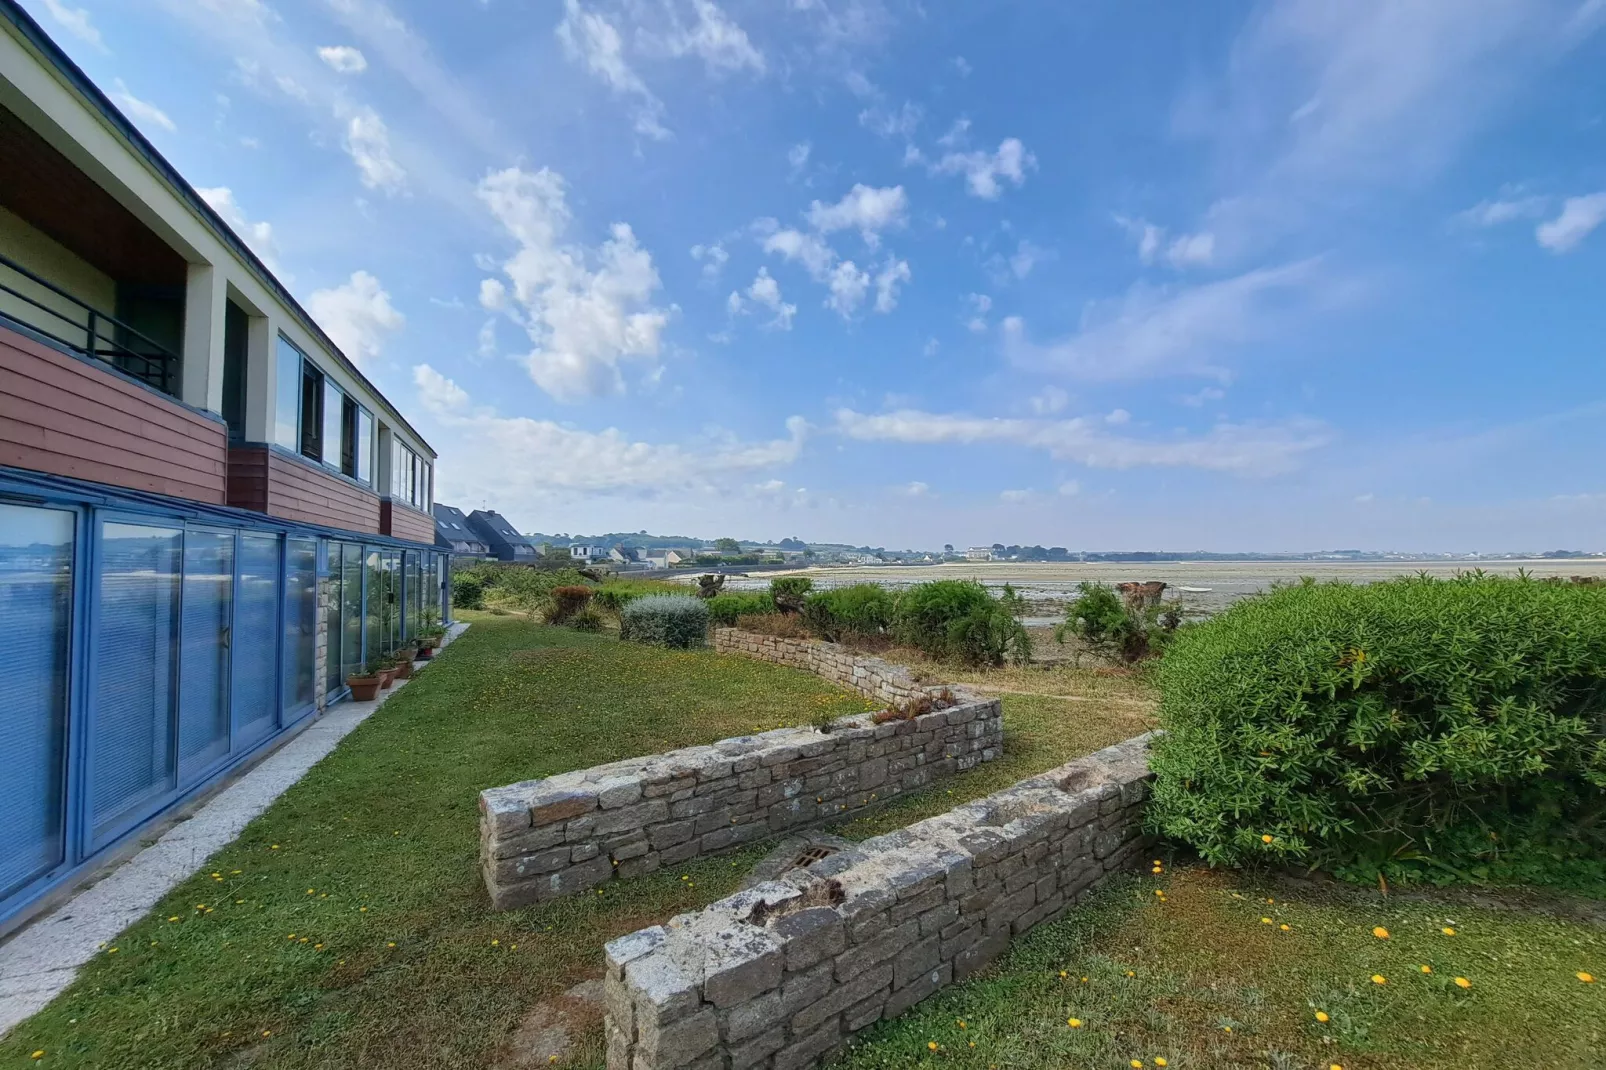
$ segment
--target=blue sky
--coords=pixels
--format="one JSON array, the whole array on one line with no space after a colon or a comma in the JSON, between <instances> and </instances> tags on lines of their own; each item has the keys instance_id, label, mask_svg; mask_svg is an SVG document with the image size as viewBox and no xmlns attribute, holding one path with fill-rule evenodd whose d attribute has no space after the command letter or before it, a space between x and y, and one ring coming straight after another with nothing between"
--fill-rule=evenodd
<instances>
[{"instance_id":1,"label":"blue sky","mask_svg":"<svg viewBox=\"0 0 1606 1070\"><path fill-rule=\"evenodd\" d=\"M659 530L922 547L997 541L1099 548L1606 550L1606 0L962 3L831 0L23 0L27 7L254 246L440 451L439 500L505 511L524 531Z\"/></svg>"}]
</instances>

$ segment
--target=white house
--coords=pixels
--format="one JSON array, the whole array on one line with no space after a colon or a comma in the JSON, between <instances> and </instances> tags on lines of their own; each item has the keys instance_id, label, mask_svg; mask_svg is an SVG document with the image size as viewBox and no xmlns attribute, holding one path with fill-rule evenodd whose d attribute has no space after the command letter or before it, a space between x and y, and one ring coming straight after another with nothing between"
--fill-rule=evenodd
<instances>
[{"instance_id":1,"label":"white house","mask_svg":"<svg viewBox=\"0 0 1606 1070\"><path fill-rule=\"evenodd\" d=\"M609 556L607 548L599 546L571 545L570 550L572 560L587 563L597 562L605 559Z\"/></svg>"},{"instance_id":2,"label":"white house","mask_svg":"<svg viewBox=\"0 0 1606 1070\"><path fill-rule=\"evenodd\" d=\"M967 561L991 561L993 557L993 550L989 547L971 547L966 550L965 555Z\"/></svg>"}]
</instances>

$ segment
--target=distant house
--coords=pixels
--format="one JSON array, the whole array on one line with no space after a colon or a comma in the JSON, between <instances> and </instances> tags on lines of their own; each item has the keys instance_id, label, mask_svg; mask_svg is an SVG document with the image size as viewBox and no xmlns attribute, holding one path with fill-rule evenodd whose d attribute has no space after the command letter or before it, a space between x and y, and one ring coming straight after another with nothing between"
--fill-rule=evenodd
<instances>
[{"instance_id":1,"label":"distant house","mask_svg":"<svg viewBox=\"0 0 1606 1070\"><path fill-rule=\"evenodd\" d=\"M603 546L577 545L570 546L570 554L573 561L584 564L589 564L607 559L609 555L608 550Z\"/></svg>"},{"instance_id":2,"label":"distant house","mask_svg":"<svg viewBox=\"0 0 1606 1070\"><path fill-rule=\"evenodd\" d=\"M640 551L634 548L618 545L609 550L608 559L616 565L627 566L643 563L643 559Z\"/></svg>"},{"instance_id":3,"label":"distant house","mask_svg":"<svg viewBox=\"0 0 1606 1070\"><path fill-rule=\"evenodd\" d=\"M431 509L435 522L435 545L448 550L455 559L488 558L492 556L490 546L470 528L467 515L453 507L435 503Z\"/></svg>"},{"instance_id":4,"label":"distant house","mask_svg":"<svg viewBox=\"0 0 1606 1070\"><path fill-rule=\"evenodd\" d=\"M652 568L659 569L668 569L677 567L689 560L681 552L673 550L667 550L647 555L643 560Z\"/></svg>"},{"instance_id":5,"label":"distant house","mask_svg":"<svg viewBox=\"0 0 1606 1070\"><path fill-rule=\"evenodd\" d=\"M965 554L966 560L973 561L991 561L993 558L993 550L989 547L971 547L966 550Z\"/></svg>"},{"instance_id":6,"label":"distant house","mask_svg":"<svg viewBox=\"0 0 1606 1070\"><path fill-rule=\"evenodd\" d=\"M491 554L499 560L534 564L540 556L537 548L522 535L500 514L489 510L477 510L467 515L468 527L488 546Z\"/></svg>"}]
</instances>

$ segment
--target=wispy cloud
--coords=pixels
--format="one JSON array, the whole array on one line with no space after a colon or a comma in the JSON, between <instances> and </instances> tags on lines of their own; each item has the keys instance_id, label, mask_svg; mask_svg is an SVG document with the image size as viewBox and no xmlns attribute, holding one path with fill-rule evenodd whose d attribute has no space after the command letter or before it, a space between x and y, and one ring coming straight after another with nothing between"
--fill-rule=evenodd
<instances>
[{"instance_id":1,"label":"wispy cloud","mask_svg":"<svg viewBox=\"0 0 1606 1070\"><path fill-rule=\"evenodd\" d=\"M134 96L121 79L116 79L111 96L130 117L138 124L149 126L153 125L170 132L177 132L177 125L165 112L155 105Z\"/></svg>"},{"instance_id":2,"label":"wispy cloud","mask_svg":"<svg viewBox=\"0 0 1606 1070\"><path fill-rule=\"evenodd\" d=\"M331 69L343 74L353 74L365 72L368 66L367 60L361 51L355 47L340 45L342 46L324 46L317 49L318 56Z\"/></svg>"},{"instance_id":3,"label":"wispy cloud","mask_svg":"<svg viewBox=\"0 0 1606 1070\"><path fill-rule=\"evenodd\" d=\"M365 271L353 272L348 281L336 287L314 291L308 301L308 311L346 356L360 366L371 367L380 357L385 341L405 325L405 317L392 305L390 296L376 277Z\"/></svg>"},{"instance_id":4,"label":"wispy cloud","mask_svg":"<svg viewBox=\"0 0 1606 1070\"><path fill-rule=\"evenodd\" d=\"M75 36L105 52L106 47L100 32L93 22L89 11L71 6L63 0L44 0L45 6L54 21Z\"/></svg>"},{"instance_id":5,"label":"wispy cloud","mask_svg":"<svg viewBox=\"0 0 1606 1070\"><path fill-rule=\"evenodd\" d=\"M564 14L555 31L570 58L584 63L591 74L600 79L615 93L635 99L634 128L638 134L658 140L668 139L672 134L662 123L664 106L625 58L622 38L617 27L600 12L583 8L578 0L565 0Z\"/></svg>"},{"instance_id":6,"label":"wispy cloud","mask_svg":"<svg viewBox=\"0 0 1606 1070\"><path fill-rule=\"evenodd\" d=\"M690 26L682 24L671 8L674 24L668 32L660 35L644 31L641 36L646 46L676 57L693 55L702 59L710 73L725 74L749 70L756 74L763 74L768 67L761 51L753 45L746 32L729 15L710 0L691 0L696 19Z\"/></svg>"},{"instance_id":7,"label":"wispy cloud","mask_svg":"<svg viewBox=\"0 0 1606 1070\"><path fill-rule=\"evenodd\" d=\"M1563 204L1561 212L1555 219L1544 222L1536 228L1536 238L1540 245L1554 253L1564 253L1573 249L1606 220L1606 190L1592 194L1569 198Z\"/></svg>"}]
</instances>

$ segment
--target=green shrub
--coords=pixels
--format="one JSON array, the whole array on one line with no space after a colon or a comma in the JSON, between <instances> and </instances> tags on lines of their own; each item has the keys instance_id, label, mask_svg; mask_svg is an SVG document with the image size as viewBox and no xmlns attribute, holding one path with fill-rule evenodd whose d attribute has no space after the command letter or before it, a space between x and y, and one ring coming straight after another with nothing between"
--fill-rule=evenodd
<instances>
[{"instance_id":1,"label":"green shrub","mask_svg":"<svg viewBox=\"0 0 1606 1070\"><path fill-rule=\"evenodd\" d=\"M703 645L706 639L709 620L707 604L703 600L685 595L650 595L631 601L621 612L620 639L681 649Z\"/></svg>"},{"instance_id":2,"label":"green shrub","mask_svg":"<svg viewBox=\"0 0 1606 1070\"><path fill-rule=\"evenodd\" d=\"M1157 830L1193 846L1211 863L1300 860L1353 879L1547 879L1564 883L1606 870L1606 593L1598 589L1474 575L1447 581L1419 577L1363 586L1306 583L1238 604L1216 618L1181 632L1159 665L1163 736L1151 759L1157 778L1149 818Z\"/></svg>"},{"instance_id":3,"label":"green shrub","mask_svg":"<svg viewBox=\"0 0 1606 1070\"><path fill-rule=\"evenodd\" d=\"M628 590L606 585L594 592L592 605L595 609L608 612L617 615L630 602L642 596Z\"/></svg>"},{"instance_id":4,"label":"green shrub","mask_svg":"<svg viewBox=\"0 0 1606 1070\"><path fill-rule=\"evenodd\" d=\"M772 580L769 593L776 609L781 613L794 614L802 612L806 596L812 590L813 582L811 578L800 576L778 577Z\"/></svg>"},{"instance_id":5,"label":"green shrub","mask_svg":"<svg viewBox=\"0 0 1606 1070\"><path fill-rule=\"evenodd\" d=\"M880 638L887 634L893 623L895 601L891 593L879 585L866 583L817 592L809 596L803 607L804 620L813 635L834 642L846 640Z\"/></svg>"},{"instance_id":6,"label":"green shrub","mask_svg":"<svg viewBox=\"0 0 1606 1070\"><path fill-rule=\"evenodd\" d=\"M940 660L955 660L970 665L998 665L1007 658L1021 663L1029 660L1032 651L1029 635L1013 614L1011 605L996 600L979 582L963 580L939 580L913 586L897 597L893 623L894 636L901 642L920 649L925 655Z\"/></svg>"},{"instance_id":7,"label":"green shrub","mask_svg":"<svg viewBox=\"0 0 1606 1070\"><path fill-rule=\"evenodd\" d=\"M722 626L736 626L739 617L776 613L776 606L767 592L733 592L715 596L705 601L712 623Z\"/></svg>"},{"instance_id":8,"label":"green shrub","mask_svg":"<svg viewBox=\"0 0 1606 1070\"><path fill-rule=\"evenodd\" d=\"M477 573L468 571L454 571L451 578L451 605L457 609L484 609L484 588L481 578Z\"/></svg>"},{"instance_id":9,"label":"green shrub","mask_svg":"<svg viewBox=\"0 0 1606 1070\"><path fill-rule=\"evenodd\" d=\"M593 596L592 588L581 585L560 585L552 588L549 594L550 602L547 617L548 623L561 624L567 622L570 617L586 608Z\"/></svg>"},{"instance_id":10,"label":"green shrub","mask_svg":"<svg viewBox=\"0 0 1606 1070\"><path fill-rule=\"evenodd\" d=\"M567 626L577 631L592 633L600 632L603 628L603 618L596 609L588 605L571 614L565 621Z\"/></svg>"},{"instance_id":11,"label":"green shrub","mask_svg":"<svg viewBox=\"0 0 1606 1070\"><path fill-rule=\"evenodd\" d=\"M1163 652L1180 623L1180 615L1174 603L1171 607L1155 606L1133 611L1112 587L1086 580L1078 585L1078 596L1067 608L1067 620L1055 629L1055 639L1062 644L1070 634L1076 636L1089 648L1103 656L1131 664Z\"/></svg>"}]
</instances>

